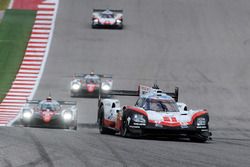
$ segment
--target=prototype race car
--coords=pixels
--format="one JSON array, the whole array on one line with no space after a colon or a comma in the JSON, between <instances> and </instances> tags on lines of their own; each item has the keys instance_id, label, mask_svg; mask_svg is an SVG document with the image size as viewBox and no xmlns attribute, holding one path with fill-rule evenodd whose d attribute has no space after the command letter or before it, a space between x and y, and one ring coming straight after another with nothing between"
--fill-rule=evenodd
<instances>
[{"instance_id":1,"label":"prototype race car","mask_svg":"<svg viewBox=\"0 0 250 167\"><path fill-rule=\"evenodd\" d=\"M71 87L70 89L71 97L98 97L99 95L99 91L108 92L112 89L113 81L112 82L112 77L111 75L95 74L92 72L89 74L81 74L75 75L73 80L71 81L70 86Z\"/></svg>"},{"instance_id":2,"label":"prototype race car","mask_svg":"<svg viewBox=\"0 0 250 167\"><path fill-rule=\"evenodd\" d=\"M106 28L115 28L122 29L123 27L123 10L113 10L105 9L107 10L101 9L93 9L92 20L92 28L101 28L99 27Z\"/></svg>"},{"instance_id":3,"label":"prototype race car","mask_svg":"<svg viewBox=\"0 0 250 167\"><path fill-rule=\"evenodd\" d=\"M40 127L55 128L59 128L76 130L77 128L77 111L76 102L72 101L58 101L54 100L50 97L48 97L44 100L28 100L25 106L22 108L20 116L20 121L23 126L28 127Z\"/></svg>"},{"instance_id":4,"label":"prototype race car","mask_svg":"<svg viewBox=\"0 0 250 167\"><path fill-rule=\"evenodd\" d=\"M208 123L209 119L208 111L206 109L196 110L187 110L186 104L178 102L178 88L176 88L175 92L169 93L163 91L157 88L153 88L141 85L139 91L114 90L109 94L113 95L140 96L134 106L125 106L121 107L119 99L105 98L100 98L99 101L98 117L97 121L99 126L99 130L101 134L113 134L118 133L125 137L134 137L151 135L156 136L186 137L188 137L193 141L204 142L210 139L211 134Z\"/></svg>"}]
</instances>

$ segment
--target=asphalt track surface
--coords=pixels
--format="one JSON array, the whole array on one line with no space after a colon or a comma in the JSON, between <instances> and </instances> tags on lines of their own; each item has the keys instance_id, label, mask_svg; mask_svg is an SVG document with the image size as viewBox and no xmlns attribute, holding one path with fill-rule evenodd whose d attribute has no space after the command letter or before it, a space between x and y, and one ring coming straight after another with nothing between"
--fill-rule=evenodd
<instances>
[{"instance_id":1,"label":"asphalt track surface","mask_svg":"<svg viewBox=\"0 0 250 167\"><path fill-rule=\"evenodd\" d=\"M50 93L56 98L64 100L77 100L79 109L78 121L80 125L76 132L62 130L13 127L1 127L0 132L0 167L21 167L46 166L50 167L89 166L165 166L173 167L186 166L227 166L248 167L250 163L250 112L248 102L250 98L250 54L250 0L123 0L60 0L55 32L45 71L35 98L44 98ZM97 100L82 98L71 99L69 95L69 83L74 73L79 72L86 73L93 70L98 73L110 73L114 75L115 88L136 89L138 83L153 84L156 79L161 88L173 89L175 85L180 87L180 100L188 104L190 108L208 108L210 115L210 126L213 133L213 140L206 143L193 143L183 139L130 139L107 135L100 135L97 129L86 125L96 123ZM90 21L92 8L105 8L124 9L125 30L91 30ZM129 98L123 98L122 103L133 104L135 99Z\"/></svg>"}]
</instances>

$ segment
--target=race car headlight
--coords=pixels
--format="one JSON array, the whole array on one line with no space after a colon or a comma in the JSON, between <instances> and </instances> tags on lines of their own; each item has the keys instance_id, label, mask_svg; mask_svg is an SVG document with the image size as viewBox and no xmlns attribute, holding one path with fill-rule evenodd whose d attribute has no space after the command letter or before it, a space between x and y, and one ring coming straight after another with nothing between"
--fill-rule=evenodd
<instances>
[{"instance_id":1,"label":"race car headlight","mask_svg":"<svg viewBox=\"0 0 250 167\"><path fill-rule=\"evenodd\" d=\"M71 87L72 90L79 90L81 86L81 84L79 83L73 83Z\"/></svg>"},{"instance_id":2,"label":"race car headlight","mask_svg":"<svg viewBox=\"0 0 250 167\"><path fill-rule=\"evenodd\" d=\"M134 114L132 115L132 119L134 122L141 123L146 123L146 121L144 117L142 116L144 115L138 114Z\"/></svg>"},{"instance_id":3,"label":"race car headlight","mask_svg":"<svg viewBox=\"0 0 250 167\"><path fill-rule=\"evenodd\" d=\"M206 118L200 117L201 118L197 118L197 126L206 125Z\"/></svg>"},{"instance_id":4,"label":"race car headlight","mask_svg":"<svg viewBox=\"0 0 250 167\"><path fill-rule=\"evenodd\" d=\"M31 118L33 114L32 110L24 110L22 115L24 119L30 119Z\"/></svg>"},{"instance_id":5,"label":"race car headlight","mask_svg":"<svg viewBox=\"0 0 250 167\"><path fill-rule=\"evenodd\" d=\"M64 112L63 115L63 119L66 121L71 121L73 117L72 113L70 112Z\"/></svg>"},{"instance_id":6,"label":"race car headlight","mask_svg":"<svg viewBox=\"0 0 250 167\"><path fill-rule=\"evenodd\" d=\"M102 90L105 91L110 91L111 90L111 86L110 85L105 83L106 84L102 84Z\"/></svg>"},{"instance_id":7,"label":"race car headlight","mask_svg":"<svg viewBox=\"0 0 250 167\"><path fill-rule=\"evenodd\" d=\"M118 24L121 24L122 21L118 19L119 20L116 20L117 25Z\"/></svg>"},{"instance_id":8,"label":"race car headlight","mask_svg":"<svg viewBox=\"0 0 250 167\"><path fill-rule=\"evenodd\" d=\"M98 23L100 21L97 19L92 20L95 22L93 23Z\"/></svg>"}]
</instances>

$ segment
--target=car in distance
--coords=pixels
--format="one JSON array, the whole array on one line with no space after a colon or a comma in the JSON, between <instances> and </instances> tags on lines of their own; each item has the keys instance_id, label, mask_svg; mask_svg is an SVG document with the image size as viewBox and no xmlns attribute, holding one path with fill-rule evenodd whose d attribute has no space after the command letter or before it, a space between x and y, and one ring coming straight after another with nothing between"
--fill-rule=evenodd
<instances>
[{"instance_id":1,"label":"car in distance","mask_svg":"<svg viewBox=\"0 0 250 167\"><path fill-rule=\"evenodd\" d=\"M21 110L20 121L23 126L28 127L38 127L68 129L76 130L77 128L77 111L76 102L72 101L59 101L55 100L50 97L48 97L44 100L27 100L27 102L23 108Z\"/></svg>"},{"instance_id":2,"label":"car in distance","mask_svg":"<svg viewBox=\"0 0 250 167\"><path fill-rule=\"evenodd\" d=\"M123 10L119 10L101 9L93 9L92 18L92 28L113 28L122 29L123 27Z\"/></svg>"},{"instance_id":3,"label":"car in distance","mask_svg":"<svg viewBox=\"0 0 250 167\"><path fill-rule=\"evenodd\" d=\"M101 94L99 92L101 91L106 92L110 91L112 88L113 83L111 75L97 74L96 74L92 72L89 74L76 74L75 73L74 78L70 83L70 91L71 97L97 97Z\"/></svg>"}]
</instances>

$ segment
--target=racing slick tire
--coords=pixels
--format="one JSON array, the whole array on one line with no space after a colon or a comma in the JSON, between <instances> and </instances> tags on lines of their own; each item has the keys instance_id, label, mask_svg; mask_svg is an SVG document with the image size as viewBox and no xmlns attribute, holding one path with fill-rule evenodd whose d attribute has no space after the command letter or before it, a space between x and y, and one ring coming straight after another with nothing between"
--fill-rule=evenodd
<instances>
[{"instance_id":1,"label":"racing slick tire","mask_svg":"<svg viewBox=\"0 0 250 167\"><path fill-rule=\"evenodd\" d=\"M104 123L104 111L103 106L101 106L100 111L100 115L98 119L98 123L99 129L100 134L107 134L114 135L115 133L115 131L106 127L105 128L103 121Z\"/></svg>"},{"instance_id":2,"label":"racing slick tire","mask_svg":"<svg viewBox=\"0 0 250 167\"><path fill-rule=\"evenodd\" d=\"M97 26L93 24L91 25L92 29L96 29L97 27Z\"/></svg>"},{"instance_id":3,"label":"racing slick tire","mask_svg":"<svg viewBox=\"0 0 250 167\"><path fill-rule=\"evenodd\" d=\"M70 96L72 97L76 97L76 94L72 92L70 92Z\"/></svg>"},{"instance_id":4,"label":"racing slick tire","mask_svg":"<svg viewBox=\"0 0 250 167\"><path fill-rule=\"evenodd\" d=\"M128 123L126 118L124 119L123 120L121 130L121 136L126 137L131 137L131 133L129 131Z\"/></svg>"},{"instance_id":5,"label":"racing slick tire","mask_svg":"<svg viewBox=\"0 0 250 167\"><path fill-rule=\"evenodd\" d=\"M209 141L209 137L207 136L205 136L199 133L195 134L195 135L190 137L190 141L195 142L203 143L207 141L208 139Z\"/></svg>"},{"instance_id":6,"label":"racing slick tire","mask_svg":"<svg viewBox=\"0 0 250 167\"><path fill-rule=\"evenodd\" d=\"M123 25L119 26L116 28L121 30L122 28L123 30Z\"/></svg>"}]
</instances>

